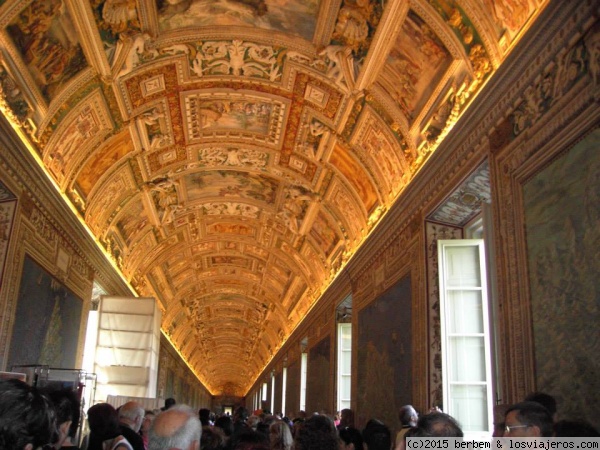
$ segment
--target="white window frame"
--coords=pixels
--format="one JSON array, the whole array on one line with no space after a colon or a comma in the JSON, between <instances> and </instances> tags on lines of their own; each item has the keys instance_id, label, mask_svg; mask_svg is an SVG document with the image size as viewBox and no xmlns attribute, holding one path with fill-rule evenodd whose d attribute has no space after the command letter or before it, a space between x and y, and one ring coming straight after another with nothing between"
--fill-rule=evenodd
<instances>
[{"instance_id":1,"label":"white window frame","mask_svg":"<svg viewBox=\"0 0 600 450\"><path fill-rule=\"evenodd\" d=\"M344 379L351 383L352 344L352 323L338 323L337 326L337 403L337 411L351 407L351 394L349 398L343 398L342 386ZM349 345L345 348L344 336L349 336ZM345 366L350 367L350 372L343 372L343 367ZM345 364L346 360L350 361L346 364ZM345 330L348 334L344 334Z\"/></svg>"},{"instance_id":2,"label":"white window frame","mask_svg":"<svg viewBox=\"0 0 600 450\"><path fill-rule=\"evenodd\" d=\"M307 375L308 357L308 353L304 352L301 355L301 361L300 394L300 410L306 411L306 401Z\"/></svg>"},{"instance_id":3,"label":"white window frame","mask_svg":"<svg viewBox=\"0 0 600 450\"><path fill-rule=\"evenodd\" d=\"M457 240L438 240L439 269L442 366L444 410L460 422L466 437L473 439L488 439L493 430L493 381L492 374L489 313L489 297L488 293L484 243L483 239L461 239ZM481 332L451 332L451 307L448 293L453 291L474 292L480 292ZM459 347L453 338L462 338L467 339L480 338L483 342L479 348L484 353L477 355L483 362L485 380L451 380L452 374L459 371L457 363L459 358L451 358L455 351L462 350L460 361L464 361L465 356L472 355L477 352L478 348ZM472 268L479 271L479 285L461 285L460 282L465 280L460 276L454 278L454 285L450 286L448 282L450 270L456 275L455 270L466 265L462 264L452 264L449 260L453 250L459 247L478 247L478 267ZM463 402L459 408L458 398L452 395L452 387L471 387L482 386L485 391L484 398L479 405L487 411L487 420L481 429L471 429L466 411L460 408L468 409L468 402ZM477 400L471 400L473 406Z\"/></svg>"},{"instance_id":4,"label":"white window frame","mask_svg":"<svg viewBox=\"0 0 600 450\"><path fill-rule=\"evenodd\" d=\"M268 386L267 382L263 382L262 390L262 394L261 401L262 402L266 402L267 400ZM261 407L262 407L262 403L261 403Z\"/></svg>"},{"instance_id":5,"label":"white window frame","mask_svg":"<svg viewBox=\"0 0 600 450\"><path fill-rule=\"evenodd\" d=\"M286 400L287 378L287 367L283 367L282 374L282 395L281 412L283 416L286 416Z\"/></svg>"},{"instance_id":6,"label":"white window frame","mask_svg":"<svg viewBox=\"0 0 600 450\"><path fill-rule=\"evenodd\" d=\"M276 390L275 381L275 375L276 374L272 373L271 378L271 395L270 408L271 414L275 414L275 388Z\"/></svg>"}]
</instances>

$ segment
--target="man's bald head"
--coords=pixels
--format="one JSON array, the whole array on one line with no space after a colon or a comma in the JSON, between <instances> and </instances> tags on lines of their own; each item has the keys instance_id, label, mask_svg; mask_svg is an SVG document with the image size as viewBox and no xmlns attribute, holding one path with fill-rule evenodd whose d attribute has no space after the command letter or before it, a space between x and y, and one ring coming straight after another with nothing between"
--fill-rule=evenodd
<instances>
[{"instance_id":1,"label":"man's bald head","mask_svg":"<svg viewBox=\"0 0 600 450\"><path fill-rule=\"evenodd\" d=\"M155 419L149 431L149 437L148 450L169 450L173 449L188 450L195 450L199 448L201 433L201 424L194 411L189 407L185 405L177 405L159 414Z\"/></svg>"},{"instance_id":2,"label":"man's bald head","mask_svg":"<svg viewBox=\"0 0 600 450\"><path fill-rule=\"evenodd\" d=\"M145 411L142 405L134 401L131 401L126 403L119 408L119 421L127 426L137 433L141 426L145 412Z\"/></svg>"}]
</instances>

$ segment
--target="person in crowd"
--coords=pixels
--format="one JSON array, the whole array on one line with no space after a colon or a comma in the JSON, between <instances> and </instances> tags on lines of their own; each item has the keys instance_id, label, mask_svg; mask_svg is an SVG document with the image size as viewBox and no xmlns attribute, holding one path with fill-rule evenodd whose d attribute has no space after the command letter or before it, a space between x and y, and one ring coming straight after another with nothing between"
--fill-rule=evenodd
<instances>
[{"instance_id":1,"label":"person in crowd","mask_svg":"<svg viewBox=\"0 0 600 450\"><path fill-rule=\"evenodd\" d=\"M505 430L505 419L506 411L510 405L504 404L499 404L494 406L493 411L493 432L492 437L496 438L503 437Z\"/></svg>"},{"instance_id":2,"label":"person in crowd","mask_svg":"<svg viewBox=\"0 0 600 450\"><path fill-rule=\"evenodd\" d=\"M214 426L222 429L228 439L232 436L234 429L233 422L231 416L225 415L223 415L216 419Z\"/></svg>"},{"instance_id":3,"label":"person in crowd","mask_svg":"<svg viewBox=\"0 0 600 450\"><path fill-rule=\"evenodd\" d=\"M414 437L451 437L462 438L464 434L458 422L451 416L442 412L431 412L431 413L419 416L416 427L417 431Z\"/></svg>"},{"instance_id":4,"label":"person in crowd","mask_svg":"<svg viewBox=\"0 0 600 450\"><path fill-rule=\"evenodd\" d=\"M233 436L229 448L231 450L270 450L269 437L259 432L249 429L241 431L239 434Z\"/></svg>"},{"instance_id":5,"label":"person in crowd","mask_svg":"<svg viewBox=\"0 0 600 450\"><path fill-rule=\"evenodd\" d=\"M54 408L50 400L36 389L19 380L13 379L0 380L0 450L34 450L51 441L56 424L56 417Z\"/></svg>"},{"instance_id":6,"label":"person in crowd","mask_svg":"<svg viewBox=\"0 0 600 450\"><path fill-rule=\"evenodd\" d=\"M56 422L57 426L51 441L49 448L58 449L65 447L73 448L73 446L64 445L69 438L72 431L72 425L75 424L75 434L80 420L80 403L75 391L70 388L63 388L50 385L41 389L41 392L47 396L51 401L54 407L56 414Z\"/></svg>"},{"instance_id":7,"label":"person in crowd","mask_svg":"<svg viewBox=\"0 0 600 450\"><path fill-rule=\"evenodd\" d=\"M294 439L294 450L339 450L339 440L335 426L332 419L327 416L316 415L309 418L304 421L302 427L297 430Z\"/></svg>"},{"instance_id":8,"label":"person in crowd","mask_svg":"<svg viewBox=\"0 0 600 450\"><path fill-rule=\"evenodd\" d=\"M340 450L364 450L363 441L361 432L357 429L352 427L344 427L339 429L340 445Z\"/></svg>"},{"instance_id":9,"label":"person in crowd","mask_svg":"<svg viewBox=\"0 0 600 450\"><path fill-rule=\"evenodd\" d=\"M164 405L161 409L161 411L165 411L176 405L176 401L175 399L170 397L170 398L165 399Z\"/></svg>"},{"instance_id":10,"label":"person in crowd","mask_svg":"<svg viewBox=\"0 0 600 450\"><path fill-rule=\"evenodd\" d=\"M120 433L124 436L131 445L134 450L145 450L142 437L139 433L145 415L145 411L141 404L134 401L131 401L124 404L119 408L118 413L120 429Z\"/></svg>"},{"instance_id":11,"label":"person in crowd","mask_svg":"<svg viewBox=\"0 0 600 450\"><path fill-rule=\"evenodd\" d=\"M556 400L552 395L542 392L537 391L531 393L525 397L524 401L528 402L532 401L540 404L546 408L550 414L554 422L557 420L557 404Z\"/></svg>"},{"instance_id":12,"label":"person in crowd","mask_svg":"<svg viewBox=\"0 0 600 450\"><path fill-rule=\"evenodd\" d=\"M144 416L141 427L139 433L142 437L143 442L144 444L144 448L147 450L148 446L148 436L149 430L156 416L153 410L146 410Z\"/></svg>"},{"instance_id":13,"label":"person in crowd","mask_svg":"<svg viewBox=\"0 0 600 450\"><path fill-rule=\"evenodd\" d=\"M415 408L411 405L403 405L399 410L398 416L402 426L401 430L397 434L395 440L395 449L399 450L401 444L404 440L404 436L408 430L412 427L416 426L418 418L418 414Z\"/></svg>"},{"instance_id":14,"label":"person in crowd","mask_svg":"<svg viewBox=\"0 0 600 450\"><path fill-rule=\"evenodd\" d=\"M600 437L600 432L589 423L584 421L568 420L562 420L554 423L554 437Z\"/></svg>"},{"instance_id":15,"label":"person in crowd","mask_svg":"<svg viewBox=\"0 0 600 450\"><path fill-rule=\"evenodd\" d=\"M289 425L281 420L276 420L270 424L269 429L270 450L291 450L293 443L293 439Z\"/></svg>"},{"instance_id":16,"label":"person in crowd","mask_svg":"<svg viewBox=\"0 0 600 450\"><path fill-rule=\"evenodd\" d=\"M296 430L294 444L295 450L339 450L339 446L337 432L333 420L327 416L320 415L316 415L309 418L303 422L303 426Z\"/></svg>"},{"instance_id":17,"label":"person in crowd","mask_svg":"<svg viewBox=\"0 0 600 450\"><path fill-rule=\"evenodd\" d=\"M391 434L389 428L382 422L376 419L372 419L367 422L362 432L363 441L365 449L372 450L391 450Z\"/></svg>"},{"instance_id":18,"label":"person in crowd","mask_svg":"<svg viewBox=\"0 0 600 450\"><path fill-rule=\"evenodd\" d=\"M203 408L199 409L199 419L203 427L207 427L213 425L211 422L210 417L211 411L207 408Z\"/></svg>"},{"instance_id":19,"label":"person in crowd","mask_svg":"<svg viewBox=\"0 0 600 450\"><path fill-rule=\"evenodd\" d=\"M150 429L149 433L148 450L167 450L171 449L190 450L198 450L200 446L202 431L201 424L195 412L189 407L185 405L177 405L169 408L158 415L155 419Z\"/></svg>"},{"instance_id":20,"label":"person in crowd","mask_svg":"<svg viewBox=\"0 0 600 450\"><path fill-rule=\"evenodd\" d=\"M218 427L208 426L202 426L201 443L201 450L225 450L227 447L227 440L225 435L222 429Z\"/></svg>"},{"instance_id":21,"label":"person in crowd","mask_svg":"<svg viewBox=\"0 0 600 450\"><path fill-rule=\"evenodd\" d=\"M526 401L511 406L507 409L505 417L505 430L504 437L549 437L553 435L553 420L550 412L538 402Z\"/></svg>"},{"instance_id":22,"label":"person in crowd","mask_svg":"<svg viewBox=\"0 0 600 450\"><path fill-rule=\"evenodd\" d=\"M347 408L341 410L339 424L337 425L337 429L339 430L346 427L350 427L354 428L355 426L355 418L353 410Z\"/></svg>"},{"instance_id":23,"label":"person in crowd","mask_svg":"<svg viewBox=\"0 0 600 450\"><path fill-rule=\"evenodd\" d=\"M99 403L88 408L88 424L91 432L87 438L86 450L132 450L132 446L120 432L118 414L114 407L107 403Z\"/></svg>"},{"instance_id":24,"label":"person in crowd","mask_svg":"<svg viewBox=\"0 0 600 450\"><path fill-rule=\"evenodd\" d=\"M247 428L246 422L249 415L248 411L245 407L241 406L236 409L233 418L233 434L236 434Z\"/></svg>"},{"instance_id":25,"label":"person in crowd","mask_svg":"<svg viewBox=\"0 0 600 450\"><path fill-rule=\"evenodd\" d=\"M247 419L246 423L247 427L252 429L252 430L256 431L257 429L258 424L261 422L261 418L256 415L252 415Z\"/></svg>"}]
</instances>

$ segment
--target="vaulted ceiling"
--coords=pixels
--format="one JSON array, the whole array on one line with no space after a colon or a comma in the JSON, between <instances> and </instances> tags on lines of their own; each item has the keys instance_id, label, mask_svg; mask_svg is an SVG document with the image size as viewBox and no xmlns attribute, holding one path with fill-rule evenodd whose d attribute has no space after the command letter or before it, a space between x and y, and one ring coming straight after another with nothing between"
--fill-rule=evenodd
<instances>
[{"instance_id":1,"label":"vaulted ceiling","mask_svg":"<svg viewBox=\"0 0 600 450\"><path fill-rule=\"evenodd\" d=\"M539 0L72 0L0 1L2 111L22 133L56 185L139 296L156 296L163 310L162 329L212 393L243 394L431 155L545 4Z\"/></svg>"}]
</instances>

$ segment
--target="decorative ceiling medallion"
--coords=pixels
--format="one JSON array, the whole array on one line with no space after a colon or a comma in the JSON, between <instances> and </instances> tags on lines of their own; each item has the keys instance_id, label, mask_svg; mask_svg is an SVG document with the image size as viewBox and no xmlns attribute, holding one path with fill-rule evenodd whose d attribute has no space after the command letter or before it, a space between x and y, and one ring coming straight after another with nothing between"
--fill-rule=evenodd
<instances>
[{"instance_id":1,"label":"decorative ceiling medallion","mask_svg":"<svg viewBox=\"0 0 600 450\"><path fill-rule=\"evenodd\" d=\"M165 80L163 74L159 74L155 76L141 81L140 85L143 97L148 97L155 94L165 91Z\"/></svg>"},{"instance_id":2,"label":"decorative ceiling medallion","mask_svg":"<svg viewBox=\"0 0 600 450\"><path fill-rule=\"evenodd\" d=\"M238 140L262 143L275 147L279 147L289 104L287 100L258 95L250 92L223 92L223 89L198 92L186 92L182 94L186 143L193 144L208 140L221 140L226 139L234 141Z\"/></svg>"},{"instance_id":3,"label":"decorative ceiling medallion","mask_svg":"<svg viewBox=\"0 0 600 450\"><path fill-rule=\"evenodd\" d=\"M326 105L329 98L329 92L328 92L321 88L309 83L306 87L304 98L318 106L320 108L324 108Z\"/></svg>"}]
</instances>

